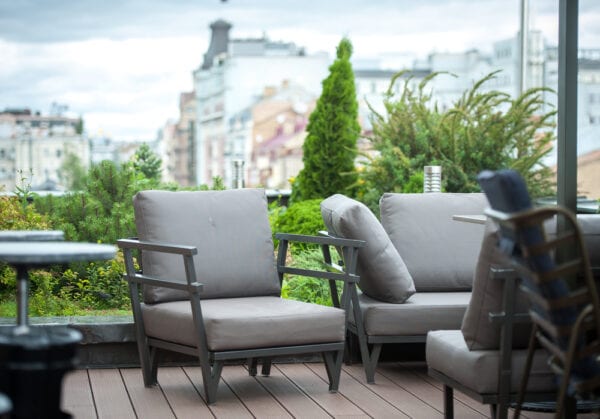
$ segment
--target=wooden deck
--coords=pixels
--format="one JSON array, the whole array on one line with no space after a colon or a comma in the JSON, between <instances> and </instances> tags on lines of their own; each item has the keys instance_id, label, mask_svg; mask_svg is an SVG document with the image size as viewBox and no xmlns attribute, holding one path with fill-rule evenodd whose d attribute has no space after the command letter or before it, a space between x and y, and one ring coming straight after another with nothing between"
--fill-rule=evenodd
<instances>
[{"instance_id":1,"label":"wooden deck","mask_svg":"<svg viewBox=\"0 0 600 419\"><path fill-rule=\"evenodd\" d=\"M298 363L294 364L274 364L270 377L250 377L243 365L225 366L216 404L208 407L204 401L199 367L161 367L158 371L159 386L148 388L143 387L141 370L136 368L75 370L67 375L63 383L63 409L73 414L75 418L210 418L265 418L324 418L328 417L393 418L443 418L442 386L427 375L424 363L385 363L379 366L375 385L367 385L361 365L344 366L339 393L329 393L324 365L319 363ZM455 418L489 418L489 407L482 405L455 391ZM524 418L551 418L551 413L524 412ZM597 415L587 414L578 417L591 418Z\"/></svg>"}]
</instances>

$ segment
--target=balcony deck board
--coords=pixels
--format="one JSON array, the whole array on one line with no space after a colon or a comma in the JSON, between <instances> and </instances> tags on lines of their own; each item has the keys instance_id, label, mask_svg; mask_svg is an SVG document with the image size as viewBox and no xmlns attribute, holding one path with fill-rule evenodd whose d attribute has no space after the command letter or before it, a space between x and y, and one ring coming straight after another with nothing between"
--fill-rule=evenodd
<instances>
[{"instance_id":1,"label":"balcony deck board","mask_svg":"<svg viewBox=\"0 0 600 419\"><path fill-rule=\"evenodd\" d=\"M395 363L380 363L377 369L376 384L366 384L362 365L344 365L339 393L329 393L324 365L319 363L273 364L270 377L250 377L243 365L224 366L217 404L208 407L203 398L202 380L199 367L161 367L158 371L159 386L144 388L140 368L75 370L64 378L62 407L76 418L140 418L149 419L207 417L221 418L266 417L289 418L303 417L318 418L332 417L375 418L401 417L418 418L442 418L443 402L442 384L427 376L425 364L421 363ZM455 415L461 418L489 418L489 406L482 405L455 391ZM552 418L552 413L522 412L525 419ZM579 414L578 418L594 418L594 414Z\"/></svg>"}]
</instances>

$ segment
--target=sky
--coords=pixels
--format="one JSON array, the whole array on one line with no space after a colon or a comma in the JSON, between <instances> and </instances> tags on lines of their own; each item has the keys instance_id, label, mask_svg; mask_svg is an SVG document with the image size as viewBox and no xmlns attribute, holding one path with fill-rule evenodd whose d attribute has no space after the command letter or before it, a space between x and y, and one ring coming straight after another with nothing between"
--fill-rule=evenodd
<instances>
[{"instance_id":1,"label":"sky","mask_svg":"<svg viewBox=\"0 0 600 419\"><path fill-rule=\"evenodd\" d=\"M0 0L0 108L28 108L48 115L54 102L68 107L68 115L83 117L87 133L92 136L109 136L116 140L153 140L167 119L177 119L179 93L193 90L192 73L200 65L210 37L209 23L223 18L233 25L229 35L234 38L260 37L265 33L270 40L292 42L304 47L309 54L326 51L333 60L336 45L344 35L353 42L355 63L392 55L421 58L432 52L460 52L475 48L489 53L494 42L515 36L519 29L520 0L147 0ZM556 45L558 38L558 0L529 0L530 29L540 29L549 44ZM579 48L600 48L600 0L579 0Z\"/></svg>"}]
</instances>

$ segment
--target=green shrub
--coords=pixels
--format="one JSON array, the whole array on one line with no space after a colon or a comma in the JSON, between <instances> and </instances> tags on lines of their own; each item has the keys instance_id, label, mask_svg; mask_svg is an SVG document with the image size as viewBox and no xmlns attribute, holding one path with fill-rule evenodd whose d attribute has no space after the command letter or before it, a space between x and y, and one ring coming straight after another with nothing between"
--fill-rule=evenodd
<instances>
[{"instance_id":1,"label":"green shrub","mask_svg":"<svg viewBox=\"0 0 600 419\"><path fill-rule=\"evenodd\" d=\"M288 275L282 285L282 297L298 301L311 302L323 305L332 306L331 294L328 281L314 278L292 275ZM322 269L322 262L323 258L320 249L312 248L297 252L293 255L289 264L291 266L309 269ZM341 285L338 283L338 294L341 290Z\"/></svg>"},{"instance_id":2,"label":"green shrub","mask_svg":"<svg viewBox=\"0 0 600 419\"><path fill-rule=\"evenodd\" d=\"M324 230L325 226L322 220L320 209L320 205L321 199L313 199L294 203L287 208L272 209L270 214L272 229L274 233L278 232L295 234L310 235L317 235L319 231ZM307 249L307 245L296 243L291 246L291 252L298 252Z\"/></svg>"},{"instance_id":3,"label":"green shrub","mask_svg":"<svg viewBox=\"0 0 600 419\"><path fill-rule=\"evenodd\" d=\"M337 48L337 58L329 68L329 75L322 81L322 92L311 115L306 129L307 135L303 145L303 167L292 185L291 202L298 202L302 200L319 198L323 199L335 193L348 193L349 187L357 181L354 161L358 153L357 143L361 130L358 120L358 107L353 68L350 60L353 48L349 39L343 37Z\"/></svg>"},{"instance_id":4,"label":"green shrub","mask_svg":"<svg viewBox=\"0 0 600 419\"><path fill-rule=\"evenodd\" d=\"M433 101L428 84L438 73L425 78L415 90L410 87L410 78L405 79L403 89L396 95L394 86L401 80L402 73L398 73L392 80L384 99L385 113L374 113L372 119L373 133L370 139L376 152L360 173L355 192L357 197L377 213L378 200L384 192L408 192L416 185L409 180L427 165L439 165L443 166L442 187L446 192L476 192L480 190L476 180L478 173L484 169L495 170L503 168L516 169L524 178L532 195L541 196L553 193L552 175L550 169L543 164L544 157L551 152L555 112L542 113L544 104L541 93L548 89L537 88L531 89L514 99L502 92L485 90L482 86L495 77L497 73L492 73L478 81L469 89L448 110L440 110Z\"/></svg>"}]
</instances>

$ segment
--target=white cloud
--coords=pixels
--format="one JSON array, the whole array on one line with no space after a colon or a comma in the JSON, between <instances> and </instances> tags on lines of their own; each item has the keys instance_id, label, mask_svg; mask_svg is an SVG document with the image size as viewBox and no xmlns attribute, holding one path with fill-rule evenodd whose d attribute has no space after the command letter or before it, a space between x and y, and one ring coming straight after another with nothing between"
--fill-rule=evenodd
<instances>
[{"instance_id":1,"label":"white cloud","mask_svg":"<svg viewBox=\"0 0 600 419\"><path fill-rule=\"evenodd\" d=\"M372 58L377 56L422 57L433 51L456 52L472 48L489 51L494 41L514 36L518 30L520 0L430 0L418 2L411 0L292 0L284 2L276 0L240 0L191 2L186 0L108 0L52 1L33 0L25 2L0 1L0 107L28 107L47 113L52 102L67 103L71 111L83 115L90 133L102 131L118 138L153 138L166 119L176 117L179 92L192 90L192 71L200 65L210 37L208 24L220 17L233 23L231 35L235 37L259 37L265 32L271 39L293 42L310 52L326 51L332 58L341 37L347 36L353 41L355 58ZM600 49L600 2L596 0L580 0L580 47ZM530 0L531 27L541 29L551 44L557 44L558 0Z\"/></svg>"}]
</instances>

